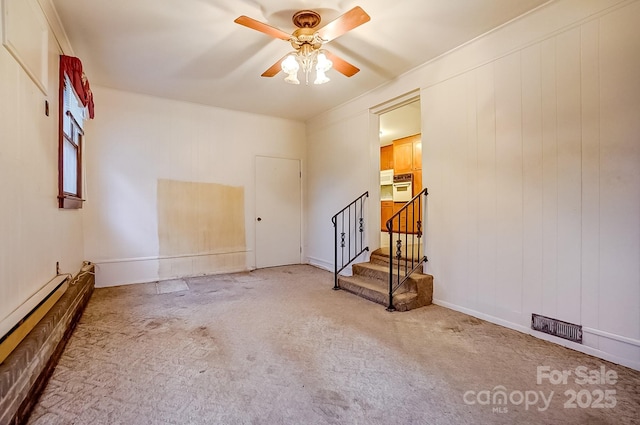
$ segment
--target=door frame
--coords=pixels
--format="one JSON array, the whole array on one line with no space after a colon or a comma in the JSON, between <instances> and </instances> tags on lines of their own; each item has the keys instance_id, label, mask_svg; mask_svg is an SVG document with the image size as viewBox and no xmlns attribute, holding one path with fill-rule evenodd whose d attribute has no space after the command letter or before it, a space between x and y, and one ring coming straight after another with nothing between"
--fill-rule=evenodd
<instances>
[{"instance_id":1,"label":"door frame","mask_svg":"<svg viewBox=\"0 0 640 425\"><path fill-rule=\"evenodd\" d=\"M380 188L380 115L416 101L421 101L421 90L418 88L372 107L369 110L369 131L370 161L372 168L370 177L371 181L370 186L376 189L370 191L370 201L377 206L369 209L369 214L367 218L367 235L375 235L374 239L368 237L371 253L380 247L380 226L381 216L380 205L381 205ZM421 129L424 128L422 102L420 122ZM427 229L427 216L425 207L425 222L423 228ZM426 236L423 241L426 250Z\"/></svg>"}]
</instances>

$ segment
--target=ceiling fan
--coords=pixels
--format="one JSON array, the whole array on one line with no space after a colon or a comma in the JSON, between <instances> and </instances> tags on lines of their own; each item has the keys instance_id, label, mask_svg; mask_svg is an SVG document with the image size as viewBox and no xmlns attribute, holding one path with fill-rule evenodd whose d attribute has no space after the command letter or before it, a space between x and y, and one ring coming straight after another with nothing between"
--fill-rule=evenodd
<instances>
[{"instance_id":1,"label":"ceiling fan","mask_svg":"<svg viewBox=\"0 0 640 425\"><path fill-rule=\"evenodd\" d=\"M300 10L293 15L292 20L297 29L291 34L243 15L237 18L234 22L276 38L289 41L295 50L282 58L263 73L262 77L273 77L281 70L288 74L284 81L298 85L297 71L302 68L308 85L310 71L315 67L316 73L315 84L321 84L330 80L325 73L332 67L349 78L359 72L358 68L334 54L322 49L323 45L370 20L369 16L361 7L357 6L326 25L318 29L321 19L320 13L310 10Z\"/></svg>"}]
</instances>

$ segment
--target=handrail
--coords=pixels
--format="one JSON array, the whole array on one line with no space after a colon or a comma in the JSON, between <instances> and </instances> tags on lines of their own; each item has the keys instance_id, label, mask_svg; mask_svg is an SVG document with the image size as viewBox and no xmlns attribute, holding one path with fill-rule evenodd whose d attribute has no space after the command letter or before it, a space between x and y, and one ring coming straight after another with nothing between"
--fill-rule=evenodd
<instances>
[{"instance_id":1,"label":"handrail","mask_svg":"<svg viewBox=\"0 0 640 425\"><path fill-rule=\"evenodd\" d=\"M421 254L423 213L424 211L422 199L424 194L425 201L428 194L427 188L424 188L420 193L415 196L390 218L386 223L386 227L389 234L389 304L387 308L388 311L394 311L393 300L393 294L424 262L428 261L427 257ZM398 238L395 242L396 251L393 253L394 239L394 223L397 222L396 232ZM404 235L404 252L403 254L402 235ZM411 235L411 244L409 244L409 235ZM409 253L409 245L411 245L411 249ZM396 269L394 275L394 266Z\"/></svg>"},{"instance_id":2,"label":"handrail","mask_svg":"<svg viewBox=\"0 0 640 425\"><path fill-rule=\"evenodd\" d=\"M334 290L340 289L338 285L338 274L359 256L364 252L369 250L368 246L364 247L364 200L369 197L368 190L361 195L337 213L331 218L334 228ZM340 217L340 254L340 263L338 263L338 223ZM346 247L348 260L345 262L345 249ZM346 222L347 227L345 229L345 216ZM359 232L359 239L357 234ZM358 206L360 207L358 212Z\"/></svg>"}]
</instances>

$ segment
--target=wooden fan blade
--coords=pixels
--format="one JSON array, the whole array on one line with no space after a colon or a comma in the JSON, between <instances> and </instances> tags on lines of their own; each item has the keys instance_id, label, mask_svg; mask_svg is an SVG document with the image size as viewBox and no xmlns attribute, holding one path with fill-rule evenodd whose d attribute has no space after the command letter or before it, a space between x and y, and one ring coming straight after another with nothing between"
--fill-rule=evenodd
<instances>
[{"instance_id":1,"label":"wooden fan blade","mask_svg":"<svg viewBox=\"0 0 640 425\"><path fill-rule=\"evenodd\" d=\"M323 50L328 59L333 62L333 68L344 75L350 77L354 75L361 70L343 59L325 50Z\"/></svg>"},{"instance_id":2,"label":"wooden fan blade","mask_svg":"<svg viewBox=\"0 0 640 425\"><path fill-rule=\"evenodd\" d=\"M291 35L279 29L258 21L249 17L243 15L234 20L234 22L252 29L259 31L275 38L278 38L287 41L291 38Z\"/></svg>"},{"instance_id":3,"label":"wooden fan blade","mask_svg":"<svg viewBox=\"0 0 640 425\"><path fill-rule=\"evenodd\" d=\"M260 75L263 77L273 77L278 74L281 70L281 65L284 60L289 54L288 54L284 56L262 74Z\"/></svg>"},{"instance_id":4,"label":"wooden fan blade","mask_svg":"<svg viewBox=\"0 0 640 425\"><path fill-rule=\"evenodd\" d=\"M330 41L359 26L369 21L370 17L361 7L356 6L330 23L318 30L318 34L324 41Z\"/></svg>"}]
</instances>

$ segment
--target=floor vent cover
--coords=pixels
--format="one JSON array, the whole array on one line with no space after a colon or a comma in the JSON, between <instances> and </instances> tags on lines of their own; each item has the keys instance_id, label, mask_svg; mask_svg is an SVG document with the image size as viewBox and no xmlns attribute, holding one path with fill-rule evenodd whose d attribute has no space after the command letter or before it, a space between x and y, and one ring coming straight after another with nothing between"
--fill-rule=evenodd
<instances>
[{"instance_id":1,"label":"floor vent cover","mask_svg":"<svg viewBox=\"0 0 640 425\"><path fill-rule=\"evenodd\" d=\"M532 329L572 341L578 343L582 343L582 326L535 314L532 314L532 318L531 325Z\"/></svg>"}]
</instances>

